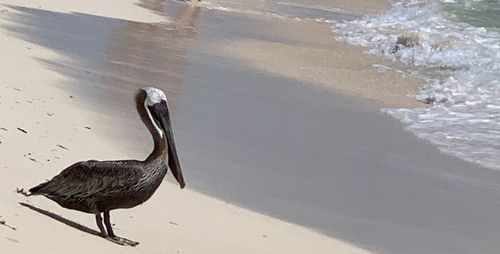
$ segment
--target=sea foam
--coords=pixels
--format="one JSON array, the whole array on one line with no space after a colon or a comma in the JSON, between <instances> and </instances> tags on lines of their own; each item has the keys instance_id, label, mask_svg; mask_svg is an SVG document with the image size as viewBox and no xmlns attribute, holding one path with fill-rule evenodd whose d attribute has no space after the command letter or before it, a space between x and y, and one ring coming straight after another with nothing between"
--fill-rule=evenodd
<instances>
[{"instance_id":1,"label":"sea foam","mask_svg":"<svg viewBox=\"0 0 500 254\"><path fill-rule=\"evenodd\" d=\"M427 84L415 95L417 99L430 105L422 108L383 109L383 111L407 124L408 128L418 136L432 142L445 152L490 168L500 169L500 34L494 30L471 26L465 23L453 22L446 18L442 11L443 3L448 1L397 1L386 14L376 17L366 17L353 21L338 23L332 27L339 39L350 43L367 47L370 53L383 55L388 58L401 63L401 69L417 74L427 80Z\"/></svg>"}]
</instances>

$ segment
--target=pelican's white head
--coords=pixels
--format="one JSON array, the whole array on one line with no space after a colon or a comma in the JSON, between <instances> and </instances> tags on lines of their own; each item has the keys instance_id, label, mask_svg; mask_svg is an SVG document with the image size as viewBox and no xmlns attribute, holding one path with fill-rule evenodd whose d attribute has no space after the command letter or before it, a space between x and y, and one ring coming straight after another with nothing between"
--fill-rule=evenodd
<instances>
[{"instance_id":1,"label":"pelican's white head","mask_svg":"<svg viewBox=\"0 0 500 254\"><path fill-rule=\"evenodd\" d=\"M167 101L167 98L164 92L161 90L157 88L153 87L146 87L142 89L147 93L145 94L147 94L145 102L145 106L151 106L157 103L160 103L162 100Z\"/></svg>"},{"instance_id":2,"label":"pelican's white head","mask_svg":"<svg viewBox=\"0 0 500 254\"><path fill-rule=\"evenodd\" d=\"M142 89L146 92L146 98L144 102L144 106L153 125L158 133L163 137L163 132L162 130L154 120L152 115L148 106L152 106L155 104L160 103L163 101L167 102L167 99L165 93L161 90L157 88L153 87L146 87Z\"/></svg>"}]
</instances>

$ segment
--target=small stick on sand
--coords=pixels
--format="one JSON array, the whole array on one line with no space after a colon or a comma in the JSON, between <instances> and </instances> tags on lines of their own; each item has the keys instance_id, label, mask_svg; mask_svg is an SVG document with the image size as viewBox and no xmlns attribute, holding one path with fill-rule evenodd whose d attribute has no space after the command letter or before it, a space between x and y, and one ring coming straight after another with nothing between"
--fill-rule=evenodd
<instances>
[{"instance_id":1,"label":"small stick on sand","mask_svg":"<svg viewBox=\"0 0 500 254\"><path fill-rule=\"evenodd\" d=\"M11 226L7 224L5 220L0 219L0 225L3 225L13 230L16 230L16 228Z\"/></svg>"},{"instance_id":2,"label":"small stick on sand","mask_svg":"<svg viewBox=\"0 0 500 254\"><path fill-rule=\"evenodd\" d=\"M27 134L27 131L23 129L18 127L17 130L18 130L26 134Z\"/></svg>"},{"instance_id":3,"label":"small stick on sand","mask_svg":"<svg viewBox=\"0 0 500 254\"><path fill-rule=\"evenodd\" d=\"M70 150L66 147L62 145L58 144L56 146L61 148L65 150L69 150L68 151Z\"/></svg>"}]
</instances>

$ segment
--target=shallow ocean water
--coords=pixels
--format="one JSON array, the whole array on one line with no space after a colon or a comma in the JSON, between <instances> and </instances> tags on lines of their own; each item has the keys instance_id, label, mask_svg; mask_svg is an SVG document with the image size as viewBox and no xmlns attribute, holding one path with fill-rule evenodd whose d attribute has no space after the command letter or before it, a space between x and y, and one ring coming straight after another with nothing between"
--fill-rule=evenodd
<instances>
[{"instance_id":1,"label":"shallow ocean water","mask_svg":"<svg viewBox=\"0 0 500 254\"><path fill-rule=\"evenodd\" d=\"M400 69L410 74L420 76L428 82L417 94L409 95L430 105L422 108L383 109L383 111L405 123L408 129L420 137L430 141L438 146L441 151L490 168L500 169L500 14L500 1L463 1L443 0L441 1L394 1L393 8L381 16L364 18L337 24L332 27L340 40L366 47L369 53L381 55L401 64Z\"/></svg>"},{"instance_id":2,"label":"shallow ocean water","mask_svg":"<svg viewBox=\"0 0 500 254\"><path fill-rule=\"evenodd\" d=\"M500 26L500 1L496 0L484 0L480 1L464 0L459 1L444 1L441 3L443 14L446 18L455 21L460 22L464 22L476 27L481 27L492 28L498 31L498 29Z\"/></svg>"}]
</instances>

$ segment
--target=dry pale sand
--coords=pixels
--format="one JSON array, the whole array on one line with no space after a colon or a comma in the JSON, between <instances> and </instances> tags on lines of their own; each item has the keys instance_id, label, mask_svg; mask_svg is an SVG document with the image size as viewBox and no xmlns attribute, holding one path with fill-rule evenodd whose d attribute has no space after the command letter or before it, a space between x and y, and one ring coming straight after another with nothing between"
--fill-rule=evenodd
<instances>
[{"instance_id":1,"label":"dry pale sand","mask_svg":"<svg viewBox=\"0 0 500 254\"><path fill-rule=\"evenodd\" d=\"M64 13L83 13L93 15L126 20L140 22L169 22L164 17L153 13L145 9L139 7L137 1L101 1L97 0L75 1L56 0L50 1L20 0L1 0L2 5L21 7L33 8L50 11Z\"/></svg>"},{"instance_id":2,"label":"dry pale sand","mask_svg":"<svg viewBox=\"0 0 500 254\"><path fill-rule=\"evenodd\" d=\"M0 46L2 53L0 64L0 166L0 219L6 223L0 226L0 253L111 253L115 252L126 253L368 253L366 251L343 242L295 225L255 213L195 192L188 189L181 191L175 186L166 182L161 186L152 199L142 206L133 209L117 211L111 214L118 234L141 242L137 248L121 247L93 235L96 229L93 216L63 209L54 203L42 197L26 198L16 193L16 187L30 187L52 176L74 161L86 159L117 159L135 155L118 152L114 145L96 134L96 130L106 128L106 122L90 121L99 113L86 109L85 102L76 94L72 94L61 84L67 80L63 75L46 69L40 59L56 61L70 60L46 48L8 35L1 29ZM77 12L145 22L165 20L140 8L132 1L119 0L99 1L81 1L69 3L65 1L14 1L2 0L0 8L0 23L5 24L4 16L16 11L7 5L34 7L60 12Z\"/></svg>"}]
</instances>

